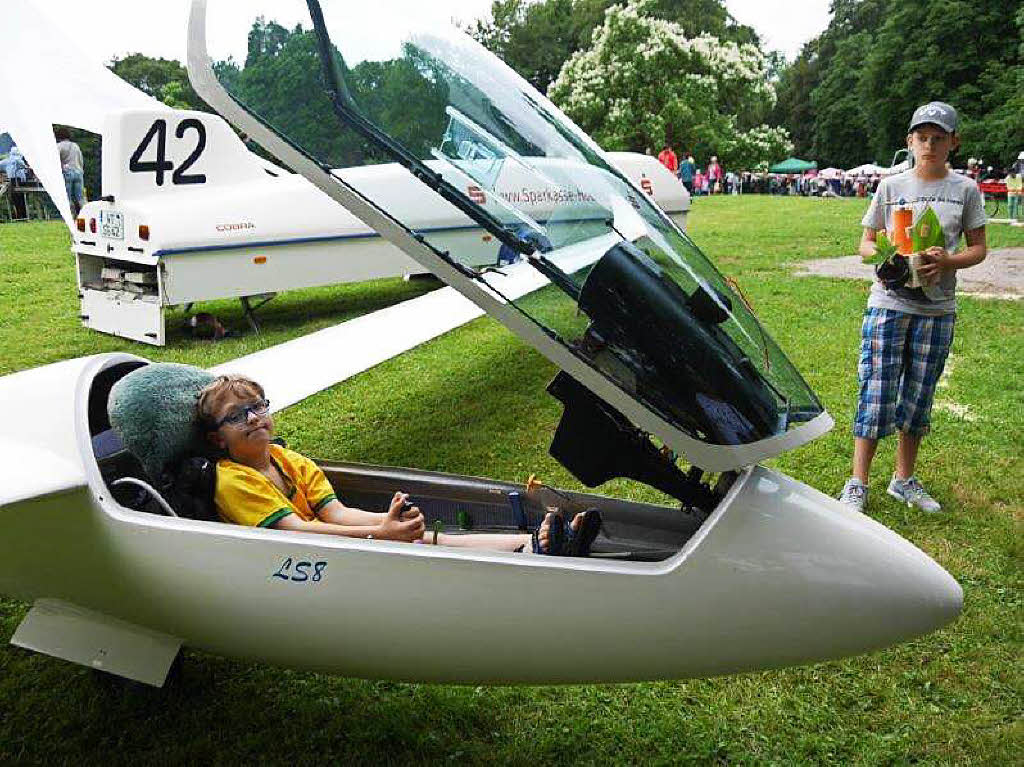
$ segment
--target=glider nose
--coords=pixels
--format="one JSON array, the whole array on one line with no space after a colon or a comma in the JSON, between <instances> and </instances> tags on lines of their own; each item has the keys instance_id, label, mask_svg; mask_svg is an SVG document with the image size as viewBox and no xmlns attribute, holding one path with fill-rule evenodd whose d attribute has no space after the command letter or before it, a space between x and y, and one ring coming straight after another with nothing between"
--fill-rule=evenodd
<instances>
[{"instance_id":1,"label":"glider nose","mask_svg":"<svg viewBox=\"0 0 1024 767\"><path fill-rule=\"evenodd\" d=\"M718 624L725 636L757 635L762 665L784 665L853 655L905 641L940 628L955 619L963 607L963 590L950 574L913 544L865 515L851 511L833 499L793 479L759 466L737 481L743 483L703 543L696 546L715 558L716 586L712 592ZM721 641L716 650L724 657Z\"/></svg>"},{"instance_id":2,"label":"glider nose","mask_svg":"<svg viewBox=\"0 0 1024 767\"><path fill-rule=\"evenodd\" d=\"M930 558L924 557L928 560L917 569L916 593L913 597L914 604L922 604L929 625L926 631L938 628L954 620L963 609L963 591L961 586L949 573Z\"/></svg>"},{"instance_id":3,"label":"glider nose","mask_svg":"<svg viewBox=\"0 0 1024 767\"><path fill-rule=\"evenodd\" d=\"M961 612L963 605L963 590L957 581L937 563L911 544L890 531L886 530L892 536L886 543L886 548L903 550L884 554L879 550L866 565L876 568L874 575L874 595L872 600L880 616L885 616L893 641L929 633L953 621Z\"/></svg>"}]
</instances>

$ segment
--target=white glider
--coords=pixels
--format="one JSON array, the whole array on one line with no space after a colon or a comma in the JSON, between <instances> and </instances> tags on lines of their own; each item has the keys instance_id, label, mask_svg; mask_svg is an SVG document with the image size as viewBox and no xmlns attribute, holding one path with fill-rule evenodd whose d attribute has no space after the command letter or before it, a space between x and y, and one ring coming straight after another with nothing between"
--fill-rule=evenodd
<instances>
[{"instance_id":1,"label":"white glider","mask_svg":"<svg viewBox=\"0 0 1024 767\"><path fill-rule=\"evenodd\" d=\"M548 390L565 406L550 452L589 487L623 475L653 485L676 501L662 506L408 469L321 462L341 498L378 508L397 486L410 491L429 517L453 529L463 514L482 527L510 530L535 525L547 508L600 507L606 527L589 558L562 558L296 534L178 516L156 490L128 494L122 481L148 479L109 427L108 394L115 383L147 361L113 353L51 365L0 378L0 398L18 404L0 426L0 465L9 473L0 487L0 591L34 604L12 640L21 646L159 685L180 646L353 676L476 683L564 683L706 676L842 657L916 637L954 620L962 606L962 589L938 564L895 533L795 480L754 464L823 434L832 420L805 381L698 248L558 110L466 36L418 21L411 29L377 11L364 33L338 2L254 2L247 17L230 4L243 40L255 15L282 21L278 52L297 45L310 69L283 81L295 100L275 104L271 87L243 90L245 78L261 74L256 58L233 71L212 38L222 30L209 22L206 0L194 0L190 25L189 71L198 92L223 116L328 197L462 297L444 310L485 311L561 368ZM404 169L522 258L498 271L483 269L440 233L417 230L407 211L331 169L326 153L353 136ZM345 343L371 364L399 332L394 316L413 317L437 293L353 322L342 338L324 334L313 343ZM523 203L494 194L506 166L570 191L587 184L585 203L604 215L573 216L577 193L551 194L556 208L541 221ZM398 112L379 111L373 96L396 83L411 87L405 102L440 94L422 140ZM327 95L330 141L300 149L292 116ZM231 366L264 377L289 401L300 397L271 351ZM552 635L571 643L572 652L551 652ZM297 86L319 76L319 90ZM466 175L481 193L466 193Z\"/></svg>"}]
</instances>

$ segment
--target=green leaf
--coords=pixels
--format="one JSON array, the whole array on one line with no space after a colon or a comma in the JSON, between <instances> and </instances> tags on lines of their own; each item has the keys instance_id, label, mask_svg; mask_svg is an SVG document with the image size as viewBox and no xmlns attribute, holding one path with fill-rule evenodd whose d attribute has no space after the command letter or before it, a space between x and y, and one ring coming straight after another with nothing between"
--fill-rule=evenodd
<instances>
[{"instance_id":1,"label":"green leaf","mask_svg":"<svg viewBox=\"0 0 1024 767\"><path fill-rule=\"evenodd\" d=\"M862 259L864 263L876 265L888 260L897 252L895 247L888 239L886 233L878 233L876 241L876 249L874 255Z\"/></svg>"},{"instance_id":2,"label":"green leaf","mask_svg":"<svg viewBox=\"0 0 1024 767\"><path fill-rule=\"evenodd\" d=\"M945 239L940 222L933 209L929 205L911 229L913 252L922 252L933 246L945 247Z\"/></svg>"}]
</instances>

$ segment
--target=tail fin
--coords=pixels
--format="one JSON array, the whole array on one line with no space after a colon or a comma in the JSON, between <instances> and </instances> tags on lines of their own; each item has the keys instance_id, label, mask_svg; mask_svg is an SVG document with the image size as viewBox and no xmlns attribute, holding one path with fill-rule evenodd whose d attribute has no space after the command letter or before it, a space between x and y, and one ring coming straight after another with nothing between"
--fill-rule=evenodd
<instances>
[{"instance_id":1,"label":"tail fin","mask_svg":"<svg viewBox=\"0 0 1024 767\"><path fill-rule=\"evenodd\" d=\"M136 198L165 193L189 186L232 185L266 177L267 172L275 172L275 167L251 152L222 118L202 111L169 110L129 110L117 112L107 118L104 126L102 171L104 196Z\"/></svg>"}]
</instances>

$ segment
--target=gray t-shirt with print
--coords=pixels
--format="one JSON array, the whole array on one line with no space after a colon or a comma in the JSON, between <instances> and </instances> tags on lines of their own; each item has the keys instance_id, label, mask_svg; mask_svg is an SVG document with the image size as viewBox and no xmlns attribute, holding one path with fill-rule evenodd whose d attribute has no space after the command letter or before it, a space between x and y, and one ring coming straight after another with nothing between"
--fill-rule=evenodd
<instances>
[{"instance_id":1,"label":"gray t-shirt with print","mask_svg":"<svg viewBox=\"0 0 1024 767\"><path fill-rule=\"evenodd\" d=\"M83 172L83 156L80 147L75 143L69 140L64 140L57 144L61 164L63 168L69 168L79 172Z\"/></svg>"},{"instance_id":2,"label":"gray t-shirt with print","mask_svg":"<svg viewBox=\"0 0 1024 767\"><path fill-rule=\"evenodd\" d=\"M862 221L864 227L893 232L893 213L897 207L911 206L915 223L930 205L940 221L945 236L946 250L952 253L957 250L961 236L966 231L984 226L987 222L982 196L975 182L965 176L950 172L942 179L935 181L922 181L912 169L882 180ZM937 291L930 291L937 300L931 300L919 290L888 290L877 280L872 284L867 307L892 309L912 314L938 316L955 312L956 271L951 270L942 274Z\"/></svg>"}]
</instances>

